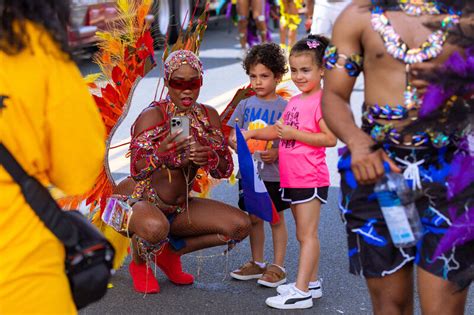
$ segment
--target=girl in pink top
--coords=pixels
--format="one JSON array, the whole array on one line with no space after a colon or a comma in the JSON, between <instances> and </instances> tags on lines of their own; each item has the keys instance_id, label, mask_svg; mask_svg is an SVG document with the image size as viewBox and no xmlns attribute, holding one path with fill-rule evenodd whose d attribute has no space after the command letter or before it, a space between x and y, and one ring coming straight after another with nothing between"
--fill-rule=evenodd
<instances>
[{"instance_id":1,"label":"girl in pink top","mask_svg":"<svg viewBox=\"0 0 474 315\"><path fill-rule=\"evenodd\" d=\"M318 298L322 296L321 284L317 278L320 248L318 236L318 229L321 204L326 203L329 183L329 175L325 157L325 147L332 147L336 145L336 138L328 128L322 118L321 109L321 82L324 72L322 58L329 41L323 36L311 35L296 43L291 51L289 59L292 80L302 93L292 98L286 107L281 120L276 124L263 129L249 131L244 134L246 139L253 138L263 140L281 139L279 148L280 170L282 193L282 199L291 202L291 208L296 224L296 235L300 245L299 267L296 282L285 285L280 285L277 289L278 295L267 299L266 304L272 307L282 309L290 309L309 308L313 306L312 298Z\"/></svg>"}]
</instances>

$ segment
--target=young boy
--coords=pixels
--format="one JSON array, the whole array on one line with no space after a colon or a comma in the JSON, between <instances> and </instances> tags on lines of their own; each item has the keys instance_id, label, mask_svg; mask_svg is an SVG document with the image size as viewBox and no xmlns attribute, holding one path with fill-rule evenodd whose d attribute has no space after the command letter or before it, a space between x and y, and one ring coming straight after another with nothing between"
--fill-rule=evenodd
<instances>
[{"instance_id":1,"label":"young boy","mask_svg":"<svg viewBox=\"0 0 474 315\"><path fill-rule=\"evenodd\" d=\"M274 259L272 264L265 264L264 259L264 244L265 238L263 221L250 214L252 225L250 235L250 242L253 259L229 274L235 279L244 280L258 279L259 284L269 287L275 287L286 282L286 273L284 265L288 237L283 210L289 208L289 204L282 201L280 191L280 180L278 162L278 141L274 141L270 147L262 151L256 151L263 163L259 163L259 173L263 180L270 196L280 216L280 222L271 226L274 251ZM234 129L236 121L241 129L252 129L256 125L273 125L281 116L288 102L276 94L276 87L287 70L285 54L276 43L265 43L253 47L249 52L243 62L243 66L250 79L252 87L257 94L240 102L228 123ZM245 211L243 196L240 184L239 185L239 207ZM232 148L236 148L236 142L229 142ZM231 138L236 131L232 129Z\"/></svg>"}]
</instances>

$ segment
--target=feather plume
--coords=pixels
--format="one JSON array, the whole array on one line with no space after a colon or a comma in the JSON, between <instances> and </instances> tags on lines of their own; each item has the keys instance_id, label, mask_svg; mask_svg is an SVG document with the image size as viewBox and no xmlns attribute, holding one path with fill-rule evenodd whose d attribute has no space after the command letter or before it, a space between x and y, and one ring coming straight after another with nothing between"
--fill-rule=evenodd
<instances>
[{"instance_id":1,"label":"feather plume","mask_svg":"<svg viewBox=\"0 0 474 315\"><path fill-rule=\"evenodd\" d=\"M94 73L96 74L91 74L87 75L84 79L85 83L88 84L98 81L102 76L102 74L100 73Z\"/></svg>"},{"instance_id":2,"label":"feather plume","mask_svg":"<svg viewBox=\"0 0 474 315\"><path fill-rule=\"evenodd\" d=\"M190 20L189 25L185 31L180 33L176 42L171 48L167 47L164 52L163 56L163 60L166 60L169 54L174 51L181 50L189 50L198 55L200 46L203 39L204 34L207 28L207 24L209 16L209 2L207 2L205 9L195 22L193 21L194 16L191 16Z\"/></svg>"},{"instance_id":3,"label":"feather plume","mask_svg":"<svg viewBox=\"0 0 474 315\"><path fill-rule=\"evenodd\" d=\"M117 6L121 13L126 15L127 14L129 13L131 5L129 0L118 0L117 2Z\"/></svg>"},{"instance_id":4,"label":"feather plume","mask_svg":"<svg viewBox=\"0 0 474 315\"><path fill-rule=\"evenodd\" d=\"M97 88L95 84L98 80L103 80L101 87L93 96L100 112L106 128L107 143L109 143L117 123L128 107L127 102L130 96L131 88L136 82L155 66L153 46L153 41L149 32L148 25L144 22L152 4L152 0L118 0L117 5L119 13L113 24L107 31L96 33L100 41L98 46L99 51L94 60L103 73L90 75L85 78L86 82L92 87ZM126 257L129 240L101 222L101 214L106 204L107 198L113 193L114 183L108 176L104 165L91 190L82 196L68 197L59 200L59 204L66 209L77 209L83 202L92 211L96 211L92 218L92 222L105 234L116 250L116 257L114 263L114 268L118 268Z\"/></svg>"}]
</instances>

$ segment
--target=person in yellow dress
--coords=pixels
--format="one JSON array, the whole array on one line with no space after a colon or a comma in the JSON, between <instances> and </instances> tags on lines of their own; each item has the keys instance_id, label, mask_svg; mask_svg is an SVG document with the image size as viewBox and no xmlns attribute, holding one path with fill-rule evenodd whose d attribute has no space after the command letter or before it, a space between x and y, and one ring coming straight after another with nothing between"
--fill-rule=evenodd
<instances>
[{"instance_id":1,"label":"person in yellow dress","mask_svg":"<svg viewBox=\"0 0 474 315\"><path fill-rule=\"evenodd\" d=\"M66 22L68 18L68 1L56 0L5 0L0 2L0 19L2 23L0 34L0 140L14 156L26 171L47 186L53 185L67 194L81 194L90 189L99 173L104 153L105 129L96 106L87 89L76 66L67 52ZM65 252L63 245L45 226L25 201L19 187L0 164L0 314L23 314L27 313L48 314L75 314L76 310L64 269Z\"/></svg>"}]
</instances>

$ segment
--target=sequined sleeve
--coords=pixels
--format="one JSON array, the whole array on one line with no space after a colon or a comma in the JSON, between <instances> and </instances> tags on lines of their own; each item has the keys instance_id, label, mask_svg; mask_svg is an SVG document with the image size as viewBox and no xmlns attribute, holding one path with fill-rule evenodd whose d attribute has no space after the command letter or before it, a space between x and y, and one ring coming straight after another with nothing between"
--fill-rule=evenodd
<instances>
[{"instance_id":1,"label":"sequined sleeve","mask_svg":"<svg viewBox=\"0 0 474 315\"><path fill-rule=\"evenodd\" d=\"M210 156L209 163L204 168L205 171L209 173L212 177L217 179L226 178L230 177L233 171L233 163L232 154L225 139L225 137L221 129L213 127L210 127L208 131L207 130L209 137L206 139L209 143L209 145L215 153L214 152L214 156ZM222 158L226 161L226 169L223 171L219 169L219 163Z\"/></svg>"},{"instance_id":2,"label":"sequined sleeve","mask_svg":"<svg viewBox=\"0 0 474 315\"><path fill-rule=\"evenodd\" d=\"M231 176L233 172L234 164L233 166L233 162L232 155L226 143L225 148L215 150L216 153L219 158L218 159L217 166L209 171L209 174L213 177L217 179L223 178L227 178ZM223 172L219 168L219 159L224 159L227 163L226 168Z\"/></svg>"},{"instance_id":3,"label":"sequined sleeve","mask_svg":"<svg viewBox=\"0 0 474 315\"><path fill-rule=\"evenodd\" d=\"M349 56L342 54L338 54L337 47L333 45L329 45L326 49L323 59L323 63L326 69L331 70L337 68L345 69L349 76L353 77L357 77L361 73L363 69L363 56L360 54L353 54ZM338 63L340 59L344 60L344 64L342 65Z\"/></svg>"},{"instance_id":4,"label":"sequined sleeve","mask_svg":"<svg viewBox=\"0 0 474 315\"><path fill-rule=\"evenodd\" d=\"M131 155L131 166L130 164L132 178L137 181L143 180L150 177L154 170L162 166L168 164L173 152L158 152L159 145L167 135L169 131L169 127L167 123L144 131L132 139L130 147ZM146 166L140 170L137 166L137 162L143 159L146 159Z\"/></svg>"}]
</instances>

